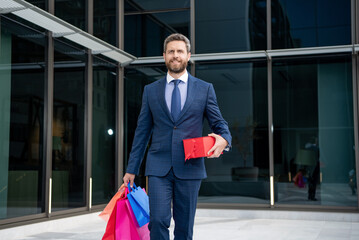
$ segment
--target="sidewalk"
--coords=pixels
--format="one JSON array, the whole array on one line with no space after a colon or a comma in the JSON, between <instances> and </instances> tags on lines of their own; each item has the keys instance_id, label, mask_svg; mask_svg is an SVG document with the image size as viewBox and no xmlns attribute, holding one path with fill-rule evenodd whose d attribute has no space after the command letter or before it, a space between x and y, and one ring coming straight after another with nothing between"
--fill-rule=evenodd
<instances>
[{"instance_id":1,"label":"sidewalk","mask_svg":"<svg viewBox=\"0 0 359 240\"><path fill-rule=\"evenodd\" d=\"M257 240L261 239L270 240L342 240L359 240L359 214L347 213L327 213L305 212L297 212L270 210L226 210L198 209L194 230L194 240ZM101 240L103 234L105 230L106 223L97 216L100 213L93 213L84 215L49 221L1 230L0 231L0 240L46 240L50 239L63 240ZM171 229L173 232L173 224L171 224Z\"/></svg>"}]
</instances>

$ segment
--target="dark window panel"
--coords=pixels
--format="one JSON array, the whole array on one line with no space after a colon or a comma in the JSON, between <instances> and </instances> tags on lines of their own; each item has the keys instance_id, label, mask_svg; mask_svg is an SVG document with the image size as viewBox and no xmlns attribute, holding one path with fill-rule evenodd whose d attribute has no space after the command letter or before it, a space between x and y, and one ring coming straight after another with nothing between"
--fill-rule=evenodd
<instances>
[{"instance_id":1,"label":"dark window panel","mask_svg":"<svg viewBox=\"0 0 359 240\"><path fill-rule=\"evenodd\" d=\"M115 46L116 46L116 1L110 0L95 0L94 3L94 35L99 38Z\"/></svg>"},{"instance_id":2,"label":"dark window panel","mask_svg":"<svg viewBox=\"0 0 359 240\"><path fill-rule=\"evenodd\" d=\"M25 0L28 2L44 10L46 10L45 7L46 9L46 4L45 0Z\"/></svg>"},{"instance_id":3,"label":"dark window panel","mask_svg":"<svg viewBox=\"0 0 359 240\"><path fill-rule=\"evenodd\" d=\"M66 52L63 44L56 39L54 43L55 51L54 88L53 113L53 135L52 158L52 211L58 211L73 208L84 207L85 203L84 174L85 170L84 145L85 141L84 137L85 123L85 63L80 56L74 55L66 55L67 52L74 53L79 50L68 46Z\"/></svg>"},{"instance_id":4,"label":"dark window panel","mask_svg":"<svg viewBox=\"0 0 359 240\"><path fill-rule=\"evenodd\" d=\"M274 136L274 165L276 186L278 193L277 204L321 205L330 206L357 206L357 196L352 194L356 190L347 184L350 180L350 176L355 170L353 109L353 98L351 60L351 55L337 56L330 57L293 59L273 60L273 114Z\"/></svg>"},{"instance_id":5,"label":"dark window panel","mask_svg":"<svg viewBox=\"0 0 359 240\"><path fill-rule=\"evenodd\" d=\"M169 35L176 32L189 36L189 27L190 11L177 11L179 12L174 12L150 14L130 15L125 16L125 51L137 57L158 56L162 56L163 50L163 40Z\"/></svg>"},{"instance_id":6,"label":"dark window panel","mask_svg":"<svg viewBox=\"0 0 359 240\"><path fill-rule=\"evenodd\" d=\"M116 132L116 83L117 79L116 74L116 67L107 63L99 58L94 57L93 74L93 96L92 149L92 205L108 203L117 190L115 187L115 172Z\"/></svg>"},{"instance_id":7,"label":"dark window panel","mask_svg":"<svg viewBox=\"0 0 359 240\"><path fill-rule=\"evenodd\" d=\"M125 13L128 12L132 12L151 11L155 10L174 9L189 8L190 6L190 0L169 1L165 0L126 0L125 3Z\"/></svg>"},{"instance_id":8,"label":"dark window panel","mask_svg":"<svg viewBox=\"0 0 359 240\"><path fill-rule=\"evenodd\" d=\"M56 16L69 23L83 30L86 30L86 18L85 20L86 12L86 1L84 0L55 0L55 16Z\"/></svg>"},{"instance_id":9,"label":"dark window panel","mask_svg":"<svg viewBox=\"0 0 359 240\"><path fill-rule=\"evenodd\" d=\"M1 134L0 139L0 157L0 219L4 219L42 213L45 211L44 201L45 197L43 177L44 177L43 141L44 121L44 112L45 62L45 48L46 36L15 21L1 17L0 48L0 61L1 65L0 76L0 130Z\"/></svg>"},{"instance_id":10,"label":"dark window panel","mask_svg":"<svg viewBox=\"0 0 359 240\"><path fill-rule=\"evenodd\" d=\"M258 50L262 50L266 49L266 1L262 0L255 0L249 1L240 0L224 1L218 4L218 1L212 0L198 0L195 8L196 14L195 22L196 26L196 53L205 53L228 52L243 51Z\"/></svg>"},{"instance_id":11,"label":"dark window panel","mask_svg":"<svg viewBox=\"0 0 359 240\"><path fill-rule=\"evenodd\" d=\"M272 49L290 48L313 47L335 45L343 45L351 43L351 5L350 0L340 1L342 0L317 0L313 1L307 0L303 1L295 0L274 0L272 3Z\"/></svg>"},{"instance_id":12,"label":"dark window panel","mask_svg":"<svg viewBox=\"0 0 359 240\"><path fill-rule=\"evenodd\" d=\"M205 163L208 177L202 181L199 202L206 203L261 203L268 204L270 199L269 188L268 124L267 83L266 79L267 69L266 62L262 61L254 62L201 63L196 65L196 77L200 78L213 84L216 93L218 104L224 119L228 122L232 136L232 148L230 152L226 152L218 159L206 159ZM206 123L203 134L206 135L212 132L209 127Z\"/></svg>"}]
</instances>

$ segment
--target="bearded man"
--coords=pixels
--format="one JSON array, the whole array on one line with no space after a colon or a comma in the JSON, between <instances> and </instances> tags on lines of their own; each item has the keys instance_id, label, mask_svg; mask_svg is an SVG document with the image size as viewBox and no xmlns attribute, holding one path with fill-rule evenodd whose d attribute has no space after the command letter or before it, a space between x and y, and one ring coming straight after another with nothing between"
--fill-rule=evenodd
<instances>
[{"instance_id":1,"label":"bearded man","mask_svg":"<svg viewBox=\"0 0 359 240\"><path fill-rule=\"evenodd\" d=\"M202 136L204 118L206 118L213 132L209 136L215 137L215 145L209 150L210 158L218 158L224 149L228 150L231 144L231 135L229 131L227 122L223 119L218 106L213 85L192 76L187 72L186 68L191 55L189 39L181 34L172 34L165 39L163 55L168 71L167 76L155 82L145 86L142 99L142 104L131 152L129 158L125 176L123 178L124 183L132 185L141 165L149 139L152 137L152 142L147 155L145 173L149 181L148 192L150 208L150 220L149 227L151 240L169 240L169 228L172 215L171 210L172 205L175 226L174 233L175 240L192 240L195 214L199 189L202 179L206 178L206 172L203 158L196 158L185 161L185 157L182 139L194 138Z\"/></svg>"}]
</instances>

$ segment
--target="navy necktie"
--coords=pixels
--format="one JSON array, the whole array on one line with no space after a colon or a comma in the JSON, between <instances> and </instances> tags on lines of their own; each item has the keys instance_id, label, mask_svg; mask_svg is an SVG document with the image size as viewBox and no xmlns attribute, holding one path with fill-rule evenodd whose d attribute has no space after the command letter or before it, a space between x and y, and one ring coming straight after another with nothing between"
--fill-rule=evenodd
<instances>
[{"instance_id":1,"label":"navy necktie","mask_svg":"<svg viewBox=\"0 0 359 240\"><path fill-rule=\"evenodd\" d=\"M174 86L173 93L172 91L171 108L171 113L174 121L176 121L181 111L181 99L180 92L178 86L178 85L181 80L173 80Z\"/></svg>"}]
</instances>

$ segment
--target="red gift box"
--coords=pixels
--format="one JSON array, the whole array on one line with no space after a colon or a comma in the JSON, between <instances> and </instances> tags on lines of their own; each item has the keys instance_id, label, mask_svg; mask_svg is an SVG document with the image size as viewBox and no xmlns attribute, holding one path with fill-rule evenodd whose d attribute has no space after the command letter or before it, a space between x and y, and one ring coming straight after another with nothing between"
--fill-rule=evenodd
<instances>
[{"instance_id":1,"label":"red gift box","mask_svg":"<svg viewBox=\"0 0 359 240\"><path fill-rule=\"evenodd\" d=\"M213 154L208 155L208 151L214 146L215 142L215 138L210 136L206 136L206 137L193 138L189 139L185 139L183 140L185 155L185 161L192 158L206 157L211 155Z\"/></svg>"}]
</instances>

